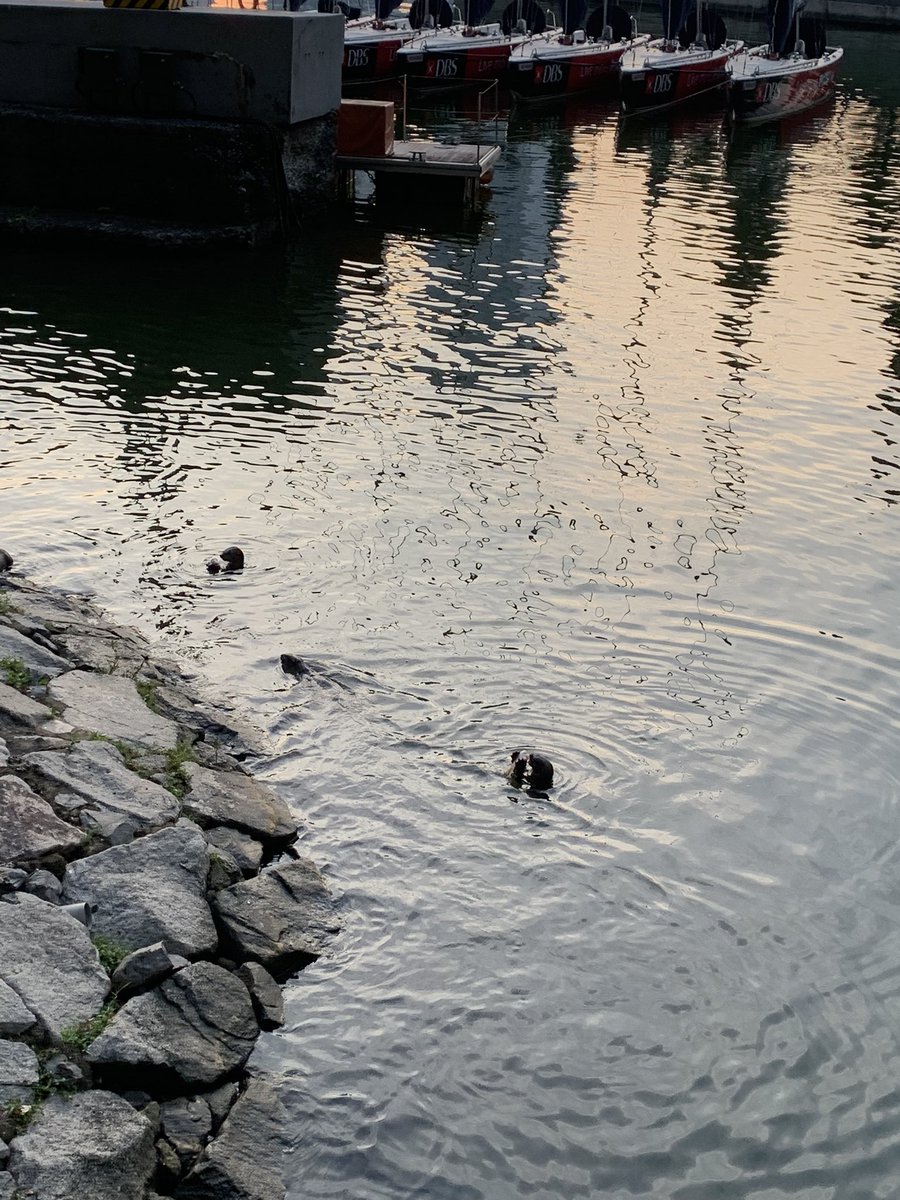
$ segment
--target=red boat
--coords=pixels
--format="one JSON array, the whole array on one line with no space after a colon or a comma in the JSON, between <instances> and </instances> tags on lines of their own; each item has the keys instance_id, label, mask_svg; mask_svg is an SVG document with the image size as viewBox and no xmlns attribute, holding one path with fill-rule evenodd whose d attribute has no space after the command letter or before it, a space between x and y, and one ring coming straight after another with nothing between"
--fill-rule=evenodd
<instances>
[{"instance_id":1,"label":"red boat","mask_svg":"<svg viewBox=\"0 0 900 1200\"><path fill-rule=\"evenodd\" d=\"M770 0L769 13L770 42L734 56L730 69L729 111L735 121L748 124L757 124L797 114L817 105L833 95L843 55L843 48L826 46L824 24L813 18L803 18L785 11L791 5L783 0Z\"/></svg>"},{"instance_id":2,"label":"red boat","mask_svg":"<svg viewBox=\"0 0 900 1200\"><path fill-rule=\"evenodd\" d=\"M734 55L744 49L744 42L728 38L724 22L713 10L698 9L688 13L677 0L663 0L664 37L643 48L637 47L625 53L620 61L620 87L622 111L627 114L662 111L687 102L724 103L730 79L729 64Z\"/></svg>"},{"instance_id":3,"label":"red boat","mask_svg":"<svg viewBox=\"0 0 900 1200\"><path fill-rule=\"evenodd\" d=\"M440 22L440 30L404 45L397 53L397 62L413 85L455 86L495 80L505 75L510 54L532 34L543 32L546 22L545 15L533 0L523 5L512 3L504 12L499 23L479 24L490 6L492 0L467 0L464 9L464 22L455 25L442 19L443 10L450 12L446 0L425 0L430 16ZM412 8L409 20L414 23Z\"/></svg>"},{"instance_id":4,"label":"red boat","mask_svg":"<svg viewBox=\"0 0 900 1200\"><path fill-rule=\"evenodd\" d=\"M619 5L606 5L593 11L585 22L586 3L577 1L565 6L563 29L556 28L530 38L511 52L508 67L508 86L518 100L545 101L614 86L618 83L620 60L626 51L649 43L650 35L636 35L632 17Z\"/></svg>"}]
</instances>

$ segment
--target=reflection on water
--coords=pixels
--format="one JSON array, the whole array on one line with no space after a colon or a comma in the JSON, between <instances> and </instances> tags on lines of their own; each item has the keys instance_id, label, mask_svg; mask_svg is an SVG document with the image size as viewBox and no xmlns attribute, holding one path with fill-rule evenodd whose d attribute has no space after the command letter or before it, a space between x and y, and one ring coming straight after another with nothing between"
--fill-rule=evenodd
<instances>
[{"instance_id":1,"label":"reflection on water","mask_svg":"<svg viewBox=\"0 0 900 1200\"><path fill-rule=\"evenodd\" d=\"M198 668L272 737L263 771L297 808L305 848L329 873L347 924L335 956L303 972L288 990L288 1027L264 1039L257 1060L278 1075L296 1127L289 1196L471 1200L522 1197L893 1197L900 1150L897 945L898 657L895 629L900 247L896 105L875 39L857 36L836 102L794 123L732 135L715 115L622 125L605 101L505 117L505 154L479 223L455 231L366 207L351 230L321 231L287 256L185 263L7 256L0 375L6 422L0 453L5 545L38 578L89 590ZM528 742L552 754L559 782L546 801L509 790L501 775L510 749ZM232 541L243 545L250 565L241 577L207 577L205 559ZM464 136L472 118L440 103L414 119L440 135ZM321 664L299 682L279 672L283 649Z\"/></svg>"}]
</instances>

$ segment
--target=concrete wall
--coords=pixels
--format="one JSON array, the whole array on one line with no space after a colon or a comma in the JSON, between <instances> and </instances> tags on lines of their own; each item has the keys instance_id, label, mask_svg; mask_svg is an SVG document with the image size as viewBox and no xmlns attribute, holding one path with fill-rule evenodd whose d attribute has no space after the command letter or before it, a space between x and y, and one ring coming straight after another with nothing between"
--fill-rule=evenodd
<instances>
[{"instance_id":1,"label":"concrete wall","mask_svg":"<svg viewBox=\"0 0 900 1200\"><path fill-rule=\"evenodd\" d=\"M95 0L15 0L0 4L0 104L129 115L166 115L224 120L256 120L283 126L318 118L339 108L344 22L342 16L284 12L198 9L165 10L107 9Z\"/></svg>"}]
</instances>

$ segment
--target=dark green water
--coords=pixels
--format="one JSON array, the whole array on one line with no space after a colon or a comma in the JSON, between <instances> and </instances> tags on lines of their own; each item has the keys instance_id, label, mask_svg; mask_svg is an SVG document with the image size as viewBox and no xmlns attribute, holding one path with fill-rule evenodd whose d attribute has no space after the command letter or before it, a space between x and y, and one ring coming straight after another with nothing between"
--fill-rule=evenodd
<instances>
[{"instance_id":1,"label":"dark green water","mask_svg":"<svg viewBox=\"0 0 900 1200\"><path fill-rule=\"evenodd\" d=\"M7 251L2 274L0 540L37 579L96 593L106 608L190 663L272 740L265 771L304 820L303 848L327 870L347 926L335 953L289 986L287 1027L262 1042L258 1062L279 1075L297 1138L288 1166L291 1200L510 1200L514 1197L694 1200L860 1200L895 1197L900 1159L900 949L898 556L900 263L897 38L847 32L845 77L833 106L788 125L730 139L716 116L622 127L604 102L503 118L504 154L481 218L464 229L436 227L430 212L387 223L365 208L351 228L309 231L310 246L258 259L120 261ZM540 744L556 762L558 785L545 801L509 792L503 759L522 742ZM452 100L410 115L417 127L467 137L467 119ZM250 564L241 578L207 577L205 558L236 541ZM320 664L310 683L288 681L277 667L283 649Z\"/></svg>"}]
</instances>

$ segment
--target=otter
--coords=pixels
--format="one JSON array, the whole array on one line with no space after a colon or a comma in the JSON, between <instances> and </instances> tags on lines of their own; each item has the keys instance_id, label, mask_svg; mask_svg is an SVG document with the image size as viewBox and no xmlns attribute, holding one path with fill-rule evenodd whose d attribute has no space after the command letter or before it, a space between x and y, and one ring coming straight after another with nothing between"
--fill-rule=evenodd
<instances>
[{"instance_id":1,"label":"otter","mask_svg":"<svg viewBox=\"0 0 900 1200\"><path fill-rule=\"evenodd\" d=\"M218 557L210 560L207 564L207 571L212 575L223 571L227 573L239 571L244 568L244 554L238 546L229 546Z\"/></svg>"},{"instance_id":2,"label":"otter","mask_svg":"<svg viewBox=\"0 0 900 1200\"><path fill-rule=\"evenodd\" d=\"M12 567L14 561L11 555L6 550L0 549L0 572L8 570Z\"/></svg>"},{"instance_id":3,"label":"otter","mask_svg":"<svg viewBox=\"0 0 900 1200\"><path fill-rule=\"evenodd\" d=\"M519 787L526 786L532 790L542 790L553 786L554 768L549 759L543 755L535 752L523 750L516 750L511 753L511 763L506 776L513 785Z\"/></svg>"},{"instance_id":4,"label":"otter","mask_svg":"<svg viewBox=\"0 0 900 1200\"><path fill-rule=\"evenodd\" d=\"M282 653L280 657L281 668L285 673L301 678L312 673L306 662L297 656L287 653Z\"/></svg>"}]
</instances>

